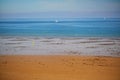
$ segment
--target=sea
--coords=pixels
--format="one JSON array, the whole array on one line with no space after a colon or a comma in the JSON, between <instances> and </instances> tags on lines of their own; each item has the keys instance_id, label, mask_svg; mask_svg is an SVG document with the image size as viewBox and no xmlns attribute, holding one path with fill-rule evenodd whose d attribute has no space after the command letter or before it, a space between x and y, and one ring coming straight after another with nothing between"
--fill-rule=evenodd
<instances>
[{"instance_id":1,"label":"sea","mask_svg":"<svg viewBox=\"0 0 120 80\"><path fill-rule=\"evenodd\" d=\"M49 37L120 37L120 18L3 18L5 19L0 19L0 36L32 36Z\"/></svg>"}]
</instances>

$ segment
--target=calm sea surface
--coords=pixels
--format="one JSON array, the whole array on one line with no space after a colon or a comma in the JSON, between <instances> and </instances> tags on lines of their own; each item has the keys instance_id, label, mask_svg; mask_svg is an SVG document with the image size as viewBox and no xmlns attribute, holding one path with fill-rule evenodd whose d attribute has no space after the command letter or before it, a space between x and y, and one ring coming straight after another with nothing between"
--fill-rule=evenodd
<instances>
[{"instance_id":1,"label":"calm sea surface","mask_svg":"<svg viewBox=\"0 0 120 80\"><path fill-rule=\"evenodd\" d=\"M0 22L0 36L33 36L50 37L120 37L120 19L102 19L96 18L98 19L1 19Z\"/></svg>"}]
</instances>

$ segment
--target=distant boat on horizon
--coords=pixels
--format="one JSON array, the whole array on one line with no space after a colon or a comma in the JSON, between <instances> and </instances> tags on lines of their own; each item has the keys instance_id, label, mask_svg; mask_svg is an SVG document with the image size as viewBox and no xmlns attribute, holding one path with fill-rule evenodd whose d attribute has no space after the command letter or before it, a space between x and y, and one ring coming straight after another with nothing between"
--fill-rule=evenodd
<instances>
[{"instance_id":1,"label":"distant boat on horizon","mask_svg":"<svg viewBox=\"0 0 120 80\"><path fill-rule=\"evenodd\" d=\"M55 20L56 23L58 23L58 20Z\"/></svg>"}]
</instances>

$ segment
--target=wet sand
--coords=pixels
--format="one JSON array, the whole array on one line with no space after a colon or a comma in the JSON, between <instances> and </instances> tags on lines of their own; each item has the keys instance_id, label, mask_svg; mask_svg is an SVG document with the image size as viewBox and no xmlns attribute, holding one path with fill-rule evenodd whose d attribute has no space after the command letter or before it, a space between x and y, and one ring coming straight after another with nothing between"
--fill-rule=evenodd
<instances>
[{"instance_id":1,"label":"wet sand","mask_svg":"<svg viewBox=\"0 0 120 80\"><path fill-rule=\"evenodd\" d=\"M1 54L0 59L0 80L120 80L120 57L101 57L83 56L63 55L52 55L36 56L31 55L24 56L26 55L3 56Z\"/></svg>"}]
</instances>

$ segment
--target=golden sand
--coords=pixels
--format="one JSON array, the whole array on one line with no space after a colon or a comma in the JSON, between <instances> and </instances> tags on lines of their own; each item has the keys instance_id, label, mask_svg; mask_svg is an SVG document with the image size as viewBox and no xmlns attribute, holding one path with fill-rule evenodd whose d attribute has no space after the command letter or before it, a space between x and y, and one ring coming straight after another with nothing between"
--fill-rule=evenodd
<instances>
[{"instance_id":1,"label":"golden sand","mask_svg":"<svg viewBox=\"0 0 120 80\"><path fill-rule=\"evenodd\" d=\"M57 56L53 55L55 56L0 56L0 80L120 80L120 58L114 57L98 57L74 56Z\"/></svg>"}]
</instances>

